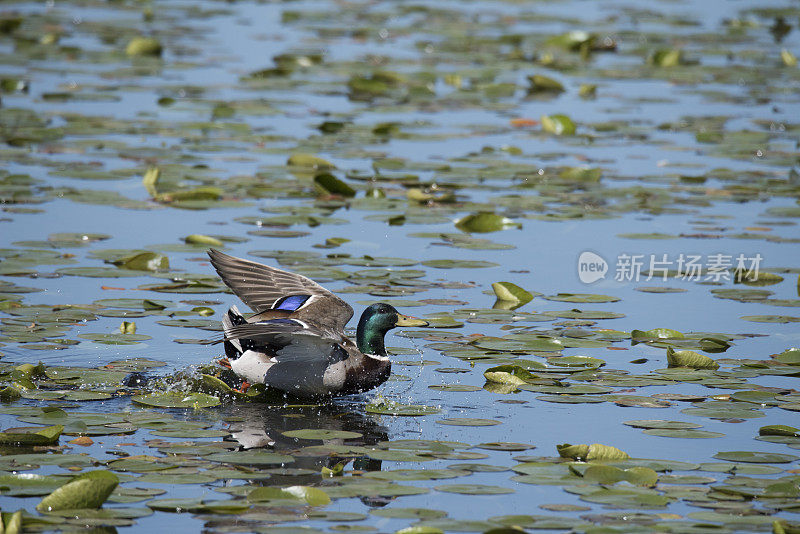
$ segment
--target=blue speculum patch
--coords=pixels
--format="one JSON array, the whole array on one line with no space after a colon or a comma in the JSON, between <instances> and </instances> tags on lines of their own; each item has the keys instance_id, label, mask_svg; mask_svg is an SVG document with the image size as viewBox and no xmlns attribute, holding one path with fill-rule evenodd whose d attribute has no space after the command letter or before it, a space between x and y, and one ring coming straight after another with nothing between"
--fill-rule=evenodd
<instances>
[{"instance_id":1,"label":"blue speculum patch","mask_svg":"<svg viewBox=\"0 0 800 534\"><path fill-rule=\"evenodd\" d=\"M305 303L311 295L292 295L283 298L276 302L272 309L278 309L288 311L295 311Z\"/></svg>"}]
</instances>

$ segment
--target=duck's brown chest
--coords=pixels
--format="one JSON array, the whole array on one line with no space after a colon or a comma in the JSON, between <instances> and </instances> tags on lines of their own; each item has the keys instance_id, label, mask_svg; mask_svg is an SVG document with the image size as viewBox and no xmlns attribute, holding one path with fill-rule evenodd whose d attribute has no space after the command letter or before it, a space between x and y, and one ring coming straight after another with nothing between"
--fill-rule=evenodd
<instances>
[{"instance_id":1,"label":"duck's brown chest","mask_svg":"<svg viewBox=\"0 0 800 534\"><path fill-rule=\"evenodd\" d=\"M342 390L339 394L349 394L367 391L380 385L388 379L391 373L391 362L387 359L371 357L365 355L357 362L353 362L354 365L347 366L345 379Z\"/></svg>"}]
</instances>

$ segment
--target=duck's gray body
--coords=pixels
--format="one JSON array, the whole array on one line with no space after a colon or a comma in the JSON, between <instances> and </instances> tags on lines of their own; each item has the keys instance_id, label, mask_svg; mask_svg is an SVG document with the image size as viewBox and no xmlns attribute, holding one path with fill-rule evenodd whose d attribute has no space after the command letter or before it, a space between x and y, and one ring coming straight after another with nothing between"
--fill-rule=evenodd
<instances>
[{"instance_id":1,"label":"duck's gray body","mask_svg":"<svg viewBox=\"0 0 800 534\"><path fill-rule=\"evenodd\" d=\"M288 393L303 397L350 394L369 390L385 382L391 373L391 363L386 356L359 354L356 346L347 338L341 337L337 340L321 336L319 332L307 325L296 325L282 321L276 324L276 320L259 321L240 323L260 332L249 337L242 337L241 329L235 329L236 322L246 321L234 305L222 320L226 336L225 349L233 371L250 383L262 383Z\"/></svg>"},{"instance_id":2,"label":"duck's gray body","mask_svg":"<svg viewBox=\"0 0 800 534\"><path fill-rule=\"evenodd\" d=\"M306 277L257 263L227 255L212 249L209 254L213 265L223 280L256 314L246 319L234 305L223 318L225 351L233 371L250 383L262 383L290 394L303 397L350 394L369 390L385 382L390 375L391 365L383 344L383 337L388 330L398 325L424 325L424 321L398 314L394 308L385 304L372 305L363 313L358 328L358 345L344 335L344 327L353 315L353 309L344 301Z\"/></svg>"}]
</instances>

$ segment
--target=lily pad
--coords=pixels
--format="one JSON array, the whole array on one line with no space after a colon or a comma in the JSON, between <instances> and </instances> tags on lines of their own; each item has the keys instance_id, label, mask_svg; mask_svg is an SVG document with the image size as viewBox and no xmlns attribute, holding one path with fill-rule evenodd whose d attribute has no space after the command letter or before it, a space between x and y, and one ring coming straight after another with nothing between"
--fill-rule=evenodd
<instances>
[{"instance_id":1,"label":"lily pad","mask_svg":"<svg viewBox=\"0 0 800 534\"><path fill-rule=\"evenodd\" d=\"M366 413L399 416L424 416L439 413L441 410L435 407L420 405L408 405L399 403L392 401L379 400L366 405L365 409Z\"/></svg>"},{"instance_id":2,"label":"lily pad","mask_svg":"<svg viewBox=\"0 0 800 534\"><path fill-rule=\"evenodd\" d=\"M143 405L166 408L203 408L216 406L220 404L219 398L207 394L199 393L161 392L144 395L138 395L131 398L133 402Z\"/></svg>"},{"instance_id":3,"label":"lily pad","mask_svg":"<svg viewBox=\"0 0 800 534\"><path fill-rule=\"evenodd\" d=\"M501 424L500 421L490 419L472 418L446 418L444 419L435 420L437 424L456 426L492 426Z\"/></svg>"},{"instance_id":4,"label":"lily pad","mask_svg":"<svg viewBox=\"0 0 800 534\"><path fill-rule=\"evenodd\" d=\"M359 438L363 435L361 433L340 430L318 429L301 429L299 430L284 431L283 435L287 437L308 440L350 439Z\"/></svg>"},{"instance_id":5,"label":"lily pad","mask_svg":"<svg viewBox=\"0 0 800 534\"><path fill-rule=\"evenodd\" d=\"M76 477L47 496L37 505L36 510L46 513L59 510L74 509L99 508L109 497L119 483L118 477L109 471L99 470L85 473Z\"/></svg>"},{"instance_id":6,"label":"lily pad","mask_svg":"<svg viewBox=\"0 0 800 534\"><path fill-rule=\"evenodd\" d=\"M774 453L751 451L731 451L716 453L713 457L717 459L733 462L754 463L788 463L796 461L800 458L796 456L787 454Z\"/></svg>"}]
</instances>

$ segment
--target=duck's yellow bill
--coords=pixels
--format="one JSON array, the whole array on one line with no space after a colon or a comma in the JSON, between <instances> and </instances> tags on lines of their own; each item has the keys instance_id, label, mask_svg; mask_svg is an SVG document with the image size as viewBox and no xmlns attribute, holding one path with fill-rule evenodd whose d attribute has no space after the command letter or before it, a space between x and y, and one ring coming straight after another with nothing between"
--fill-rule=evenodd
<instances>
[{"instance_id":1,"label":"duck's yellow bill","mask_svg":"<svg viewBox=\"0 0 800 534\"><path fill-rule=\"evenodd\" d=\"M429 323L425 320L410 316L398 314L398 318L395 326L402 327L412 327L427 326Z\"/></svg>"}]
</instances>

